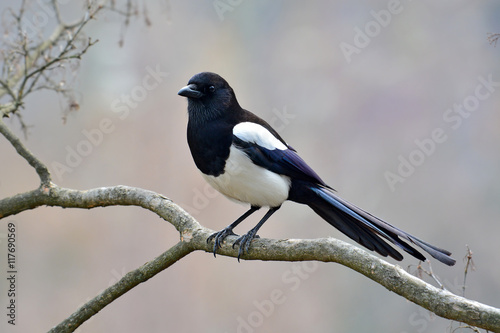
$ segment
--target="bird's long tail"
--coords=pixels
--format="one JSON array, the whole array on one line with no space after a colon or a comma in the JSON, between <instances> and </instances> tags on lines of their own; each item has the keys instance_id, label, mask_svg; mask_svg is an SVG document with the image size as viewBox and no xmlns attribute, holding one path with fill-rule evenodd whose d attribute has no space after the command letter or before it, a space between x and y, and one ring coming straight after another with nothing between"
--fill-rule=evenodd
<instances>
[{"instance_id":1,"label":"bird's long tail","mask_svg":"<svg viewBox=\"0 0 500 333\"><path fill-rule=\"evenodd\" d=\"M385 239L396 245L419 260L425 261L427 259L417 250L408 244L405 240L412 244L416 245L444 264L451 266L455 264L455 260L450 257L451 253L443 249L436 247L417 238L382 220L376 217L335 195L331 189L322 187L312 187L311 190L316 200L311 200L307 203L313 210L330 224L338 229L349 237L365 247L378 253L383 256L389 256L399 261L404 257L383 239Z\"/></svg>"}]
</instances>

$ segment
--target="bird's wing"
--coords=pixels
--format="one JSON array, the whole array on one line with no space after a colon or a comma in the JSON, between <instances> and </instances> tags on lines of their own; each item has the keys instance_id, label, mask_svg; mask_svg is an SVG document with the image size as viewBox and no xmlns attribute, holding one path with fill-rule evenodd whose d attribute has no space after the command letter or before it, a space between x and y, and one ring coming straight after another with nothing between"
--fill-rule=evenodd
<instances>
[{"instance_id":1,"label":"bird's wing","mask_svg":"<svg viewBox=\"0 0 500 333\"><path fill-rule=\"evenodd\" d=\"M318 175L306 163L296 152L277 138L267 129L262 125L251 122L244 122L235 126L233 130L233 143L237 148L241 150L256 164L278 174L285 175L297 180L301 180L311 182L326 187L328 187Z\"/></svg>"},{"instance_id":2,"label":"bird's wing","mask_svg":"<svg viewBox=\"0 0 500 333\"><path fill-rule=\"evenodd\" d=\"M307 204L329 223L351 238L366 247L384 256L390 256L397 260L402 260L403 256L381 238L385 238L420 260L427 260L420 252L408 244L404 240L419 246L438 260L448 265L453 265L456 261L450 257L451 253L423 241L376 217L337 196L333 192L321 179L300 157L296 152L290 149L263 126L253 123L240 123L233 128L233 143L237 148L246 153L253 163L276 173L288 176L303 190L300 197L296 197L294 201Z\"/></svg>"}]
</instances>

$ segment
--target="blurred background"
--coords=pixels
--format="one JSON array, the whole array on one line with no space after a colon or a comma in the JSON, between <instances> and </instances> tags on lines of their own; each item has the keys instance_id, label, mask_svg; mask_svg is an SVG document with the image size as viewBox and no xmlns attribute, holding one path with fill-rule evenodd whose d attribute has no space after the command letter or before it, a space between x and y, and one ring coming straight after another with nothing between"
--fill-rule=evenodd
<instances>
[{"instance_id":1,"label":"blurred background","mask_svg":"<svg viewBox=\"0 0 500 333\"><path fill-rule=\"evenodd\" d=\"M489 45L487 33L500 33L500 4L496 1L317 1L214 1L150 1L137 4L151 23L146 25L143 13L126 27L118 14L102 13L84 29L87 36L100 41L85 54L73 80L81 108L64 116L64 104L54 92L41 92L28 98L22 114L30 129L26 140L16 120L5 120L32 152L49 166L55 183L66 188L85 189L122 184L158 191L186 209L203 225L218 231L239 217L248 207L231 202L208 187L193 163L185 137L187 121L186 100L176 94L196 72L213 71L224 77L233 87L242 106L269 121L339 195L379 217L431 243L451 251L458 264L450 268L433 260L433 270L448 290L461 295L467 246L472 250L475 269L467 274L465 297L500 308L500 204L500 72L499 68L500 46ZM322 263L250 262L196 252L121 297L79 328L79 332L420 332L446 332L457 326L416 306L357 273L339 265ZM129 271L156 257L180 239L172 225L146 210L134 207L113 207L84 210L41 207L0 221L0 265L3 275L6 270L6 223L17 224L18 314L16 327L7 324L3 310L0 332L38 332L48 330ZM259 231L262 237L277 239L335 237L350 241L304 206L288 203ZM0 198L36 188L39 177L2 137L0 141ZM60 1L61 12L71 21L83 14L81 1ZM254 226L263 213L246 220L236 231L241 234ZM0 4L4 18L9 8L19 9L19 2L10 0ZM409 257L399 264L413 272L419 262ZM86 134L101 131L103 138L88 146ZM5 310L7 286L2 276L0 303ZM45 0L30 3L31 13L44 10ZM86 151L80 158L70 157L76 151Z\"/></svg>"}]
</instances>

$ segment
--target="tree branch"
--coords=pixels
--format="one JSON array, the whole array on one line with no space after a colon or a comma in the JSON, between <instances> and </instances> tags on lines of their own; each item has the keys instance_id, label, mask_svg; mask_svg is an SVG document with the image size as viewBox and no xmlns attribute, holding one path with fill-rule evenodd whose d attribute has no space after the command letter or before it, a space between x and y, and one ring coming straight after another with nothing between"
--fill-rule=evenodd
<instances>
[{"instance_id":1,"label":"tree branch","mask_svg":"<svg viewBox=\"0 0 500 333\"><path fill-rule=\"evenodd\" d=\"M40 178L42 186L50 186L51 181L51 177L50 173L45 165L23 145L19 138L8 128L0 116L0 132L12 145L21 156L35 169ZM0 213L0 217L2 216Z\"/></svg>"},{"instance_id":2,"label":"tree branch","mask_svg":"<svg viewBox=\"0 0 500 333\"><path fill-rule=\"evenodd\" d=\"M153 261L128 274L116 284L86 304L60 325L71 331L129 289L147 280L189 253L197 250L211 252L213 246L205 241L213 231L200 225L196 220L169 199L157 193L143 189L124 186L106 187L83 191L61 188L53 184L51 187L41 188L12 197L0 200L0 218L44 205L71 208L90 208L117 205L134 205L150 210L172 224L180 233L181 242ZM283 261L302 261L315 260L325 262L336 262L357 271L388 289L425 308L439 316L495 332L500 332L500 309L469 300L433 286L408 273L398 266L393 265L369 253L358 247L333 238L309 240L285 240L257 239L253 241L251 251L241 258L248 260ZM218 254L237 258L238 251L231 246L236 237L230 235Z\"/></svg>"},{"instance_id":3,"label":"tree branch","mask_svg":"<svg viewBox=\"0 0 500 333\"><path fill-rule=\"evenodd\" d=\"M48 333L61 333L72 332L83 323L101 310L107 305L137 285L146 281L158 273L169 267L188 254L193 251L189 243L181 241L153 260L145 264L139 268L126 274L119 282L108 288L99 295L85 304L81 307L69 317L59 324L51 329Z\"/></svg>"},{"instance_id":4,"label":"tree branch","mask_svg":"<svg viewBox=\"0 0 500 333\"><path fill-rule=\"evenodd\" d=\"M77 39L81 38L82 30L90 20L92 20L103 7L99 5L95 6L89 4L86 12L82 18L73 23L63 23L57 2L52 0L52 5L58 24L48 38L39 42L38 45L30 47L30 41L23 30L22 23L22 16L24 12L24 1L21 7L19 15L13 14L18 27L18 43L10 47L16 51L10 51L10 55L3 66L9 68L0 82L0 99L6 95L10 96L11 101L0 105L0 117L8 117L11 113L15 113L23 104L24 97L33 91L37 90L36 87L43 73L49 69L59 66L65 61L73 59L79 59L95 41L89 41L81 47L76 46ZM52 57L51 53L53 50L57 50L59 45L60 52ZM57 84L49 88L58 92Z\"/></svg>"}]
</instances>

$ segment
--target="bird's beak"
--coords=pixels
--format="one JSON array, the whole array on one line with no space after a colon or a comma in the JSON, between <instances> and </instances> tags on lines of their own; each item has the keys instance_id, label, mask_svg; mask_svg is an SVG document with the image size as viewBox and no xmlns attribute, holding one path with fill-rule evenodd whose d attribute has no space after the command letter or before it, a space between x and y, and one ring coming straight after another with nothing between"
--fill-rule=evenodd
<instances>
[{"instance_id":1,"label":"bird's beak","mask_svg":"<svg viewBox=\"0 0 500 333\"><path fill-rule=\"evenodd\" d=\"M197 99L201 97L202 97L203 93L198 90L197 89L197 85L195 84L190 84L186 86L179 90L178 95L183 96L189 98L193 98Z\"/></svg>"}]
</instances>

